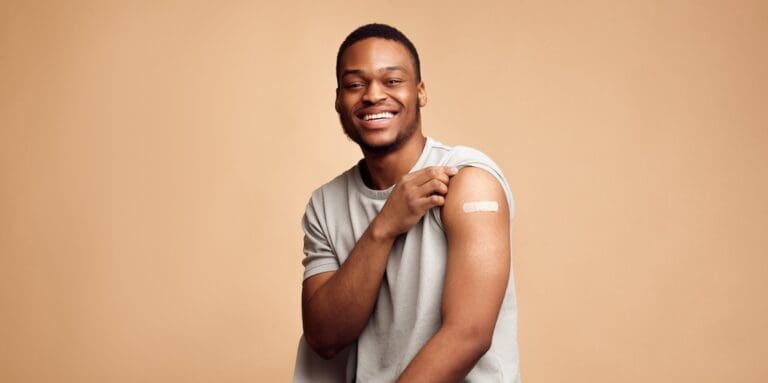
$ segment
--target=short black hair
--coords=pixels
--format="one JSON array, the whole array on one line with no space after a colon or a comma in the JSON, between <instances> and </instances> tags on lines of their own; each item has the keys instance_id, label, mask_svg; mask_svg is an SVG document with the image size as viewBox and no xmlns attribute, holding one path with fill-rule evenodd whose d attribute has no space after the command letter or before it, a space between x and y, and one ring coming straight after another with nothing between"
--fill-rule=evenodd
<instances>
[{"instance_id":1,"label":"short black hair","mask_svg":"<svg viewBox=\"0 0 768 383\"><path fill-rule=\"evenodd\" d=\"M395 28L386 24L372 23L359 27L349 34L342 43L337 53L336 66L337 85L340 81L341 61L341 57L348 47L357 42L369 38L381 38L398 42L407 48L413 58L417 81L421 81L420 68L420 61L418 53L412 42L401 32Z\"/></svg>"}]
</instances>

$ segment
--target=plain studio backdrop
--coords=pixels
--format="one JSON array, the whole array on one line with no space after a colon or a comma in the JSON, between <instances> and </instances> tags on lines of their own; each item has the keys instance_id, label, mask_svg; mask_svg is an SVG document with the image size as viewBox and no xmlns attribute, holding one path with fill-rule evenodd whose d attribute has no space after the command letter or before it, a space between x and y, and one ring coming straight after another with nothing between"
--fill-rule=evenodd
<instances>
[{"instance_id":1,"label":"plain studio backdrop","mask_svg":"<svg viewBox=\"0 0 768 383\"><path fill-rule=\"evenodd\" d=\"M376 21L390 23L405 32L420 50L429 103L423 111L424 133L448 144L473 146L489 154L503 169L517 201L513 254L518 293L522 379L527 382L765 382L768 378L768 94L768 3L761 1L500 1L496 2L386 1L352 3L343 1L256 2L252 1L0 1L0 382L282 382L290 380L300 333L301 215L312 190L352 166L362 154L343 134L333 109L335 54L342 39L358 25Z\"/></svg>"}]
</instances>

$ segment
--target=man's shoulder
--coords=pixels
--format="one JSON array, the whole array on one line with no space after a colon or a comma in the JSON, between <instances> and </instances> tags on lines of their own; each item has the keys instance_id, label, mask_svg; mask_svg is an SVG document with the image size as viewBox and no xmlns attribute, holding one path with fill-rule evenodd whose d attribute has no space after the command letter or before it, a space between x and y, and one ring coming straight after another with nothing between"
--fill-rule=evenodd
<instances>
[{"instance_id":1,"label":"man's shoulder","mask_svg":"<svg viewBox=\"0 0 768 383\"><path fill-rule=\"evenodd\" d=\"M495 162L491 158L491 157L482 151L471 146L459 145L449 146L433 139L432 149L440 157L440 161L439 165L446 166L458 166L467 165L475 163L485 164L497 167Z\"/></svg>"},{"instance_id":2,"label":"man's shoulder","mask_svg":"<svg viewBox=\"0 0 768 383\"><path fill-rule=\"evenodd\" d=\"M311 192L310 202L321 200L328 196L338 195L341 193L346 193L348 180L357 167L357 163L355 165L316 188Z\"/></svg>"},{"instance_id":3,"label":"man's shoulder","mask_svg":"<svg viewBox=\"0 0 768 383\"><path fill-rule=\"evenodd\" d=\"M500 184L506 195L510 210L510 216L514 216L514 199L508 182L501 168L488 154L474 147L462 145L448 146L443 145L448 151L438 165L447 166L453 166L460 169L466 167L473 167L481 169L491 174Z\"/></svg>"}]
</instances>

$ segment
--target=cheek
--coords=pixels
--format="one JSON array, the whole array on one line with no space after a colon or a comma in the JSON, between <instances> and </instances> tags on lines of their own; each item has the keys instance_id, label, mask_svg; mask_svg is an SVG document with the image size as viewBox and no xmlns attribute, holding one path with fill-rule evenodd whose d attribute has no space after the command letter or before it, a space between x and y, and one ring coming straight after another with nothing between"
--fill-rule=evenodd
<instances>
[{"instance_id":1,"label":"cheek","mask_svg":"<svg viewBox=\"0 0 768 383\"><path fill-rule=\"evenodd\" d=\"M400 92L398 92L398 99L405 105L409 105L418 104L418 96L415 90L404 90Z\"/></svg>"},{"instance_id":2,"label":"cheek","mask_svg":"<svg viewBox=\"0 0 768 383\"><path fill-rule=\"evenodd\" d=\"M352 114L352 110L354 110L354 107L356 103L355 100L348 98L343 98L340 104L342 112L346 114Z\"/></svg>"}]
</instances>

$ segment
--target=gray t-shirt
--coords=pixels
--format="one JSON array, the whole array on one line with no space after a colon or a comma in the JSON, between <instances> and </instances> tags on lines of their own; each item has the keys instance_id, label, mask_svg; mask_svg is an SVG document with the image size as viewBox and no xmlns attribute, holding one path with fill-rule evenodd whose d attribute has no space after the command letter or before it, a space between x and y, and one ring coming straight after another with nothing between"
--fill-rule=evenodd
<instances>
[{"instance_id":1,"label":"gray t-shirt","mask_svg":"<svg viewBox=\"0 0 768 383\"><path fill-rule=\"evenodd\" d=\"M440 218L439 208L432 208L416 225L396 240L390 254L376 305L369 321L356 343L348 347L332 360L323 360L312 351L302 337L299 345L294 378L294 382L394 382L419 351L441 326L441 300L447 260L447 242ZM359 163L342 174L314 191L308 203L302 222L304 233L304 279L319 273L337 270L346 259L357 241L381 209L393 188L382 190L374 190L367 187L360 176ZM517 340L517 314L513 274L510 269L510 277L493 336L492 347L479 361L467 376L466 382L519 382L519 368ZM475 149L460 146L449 147L427 136L426 145L411 172L430 166L471 166L485 169L502 184L509 206L511 222L514 215L514 201L508 185L498 166L486 155Z\"/></svg>"}]
</instances>

